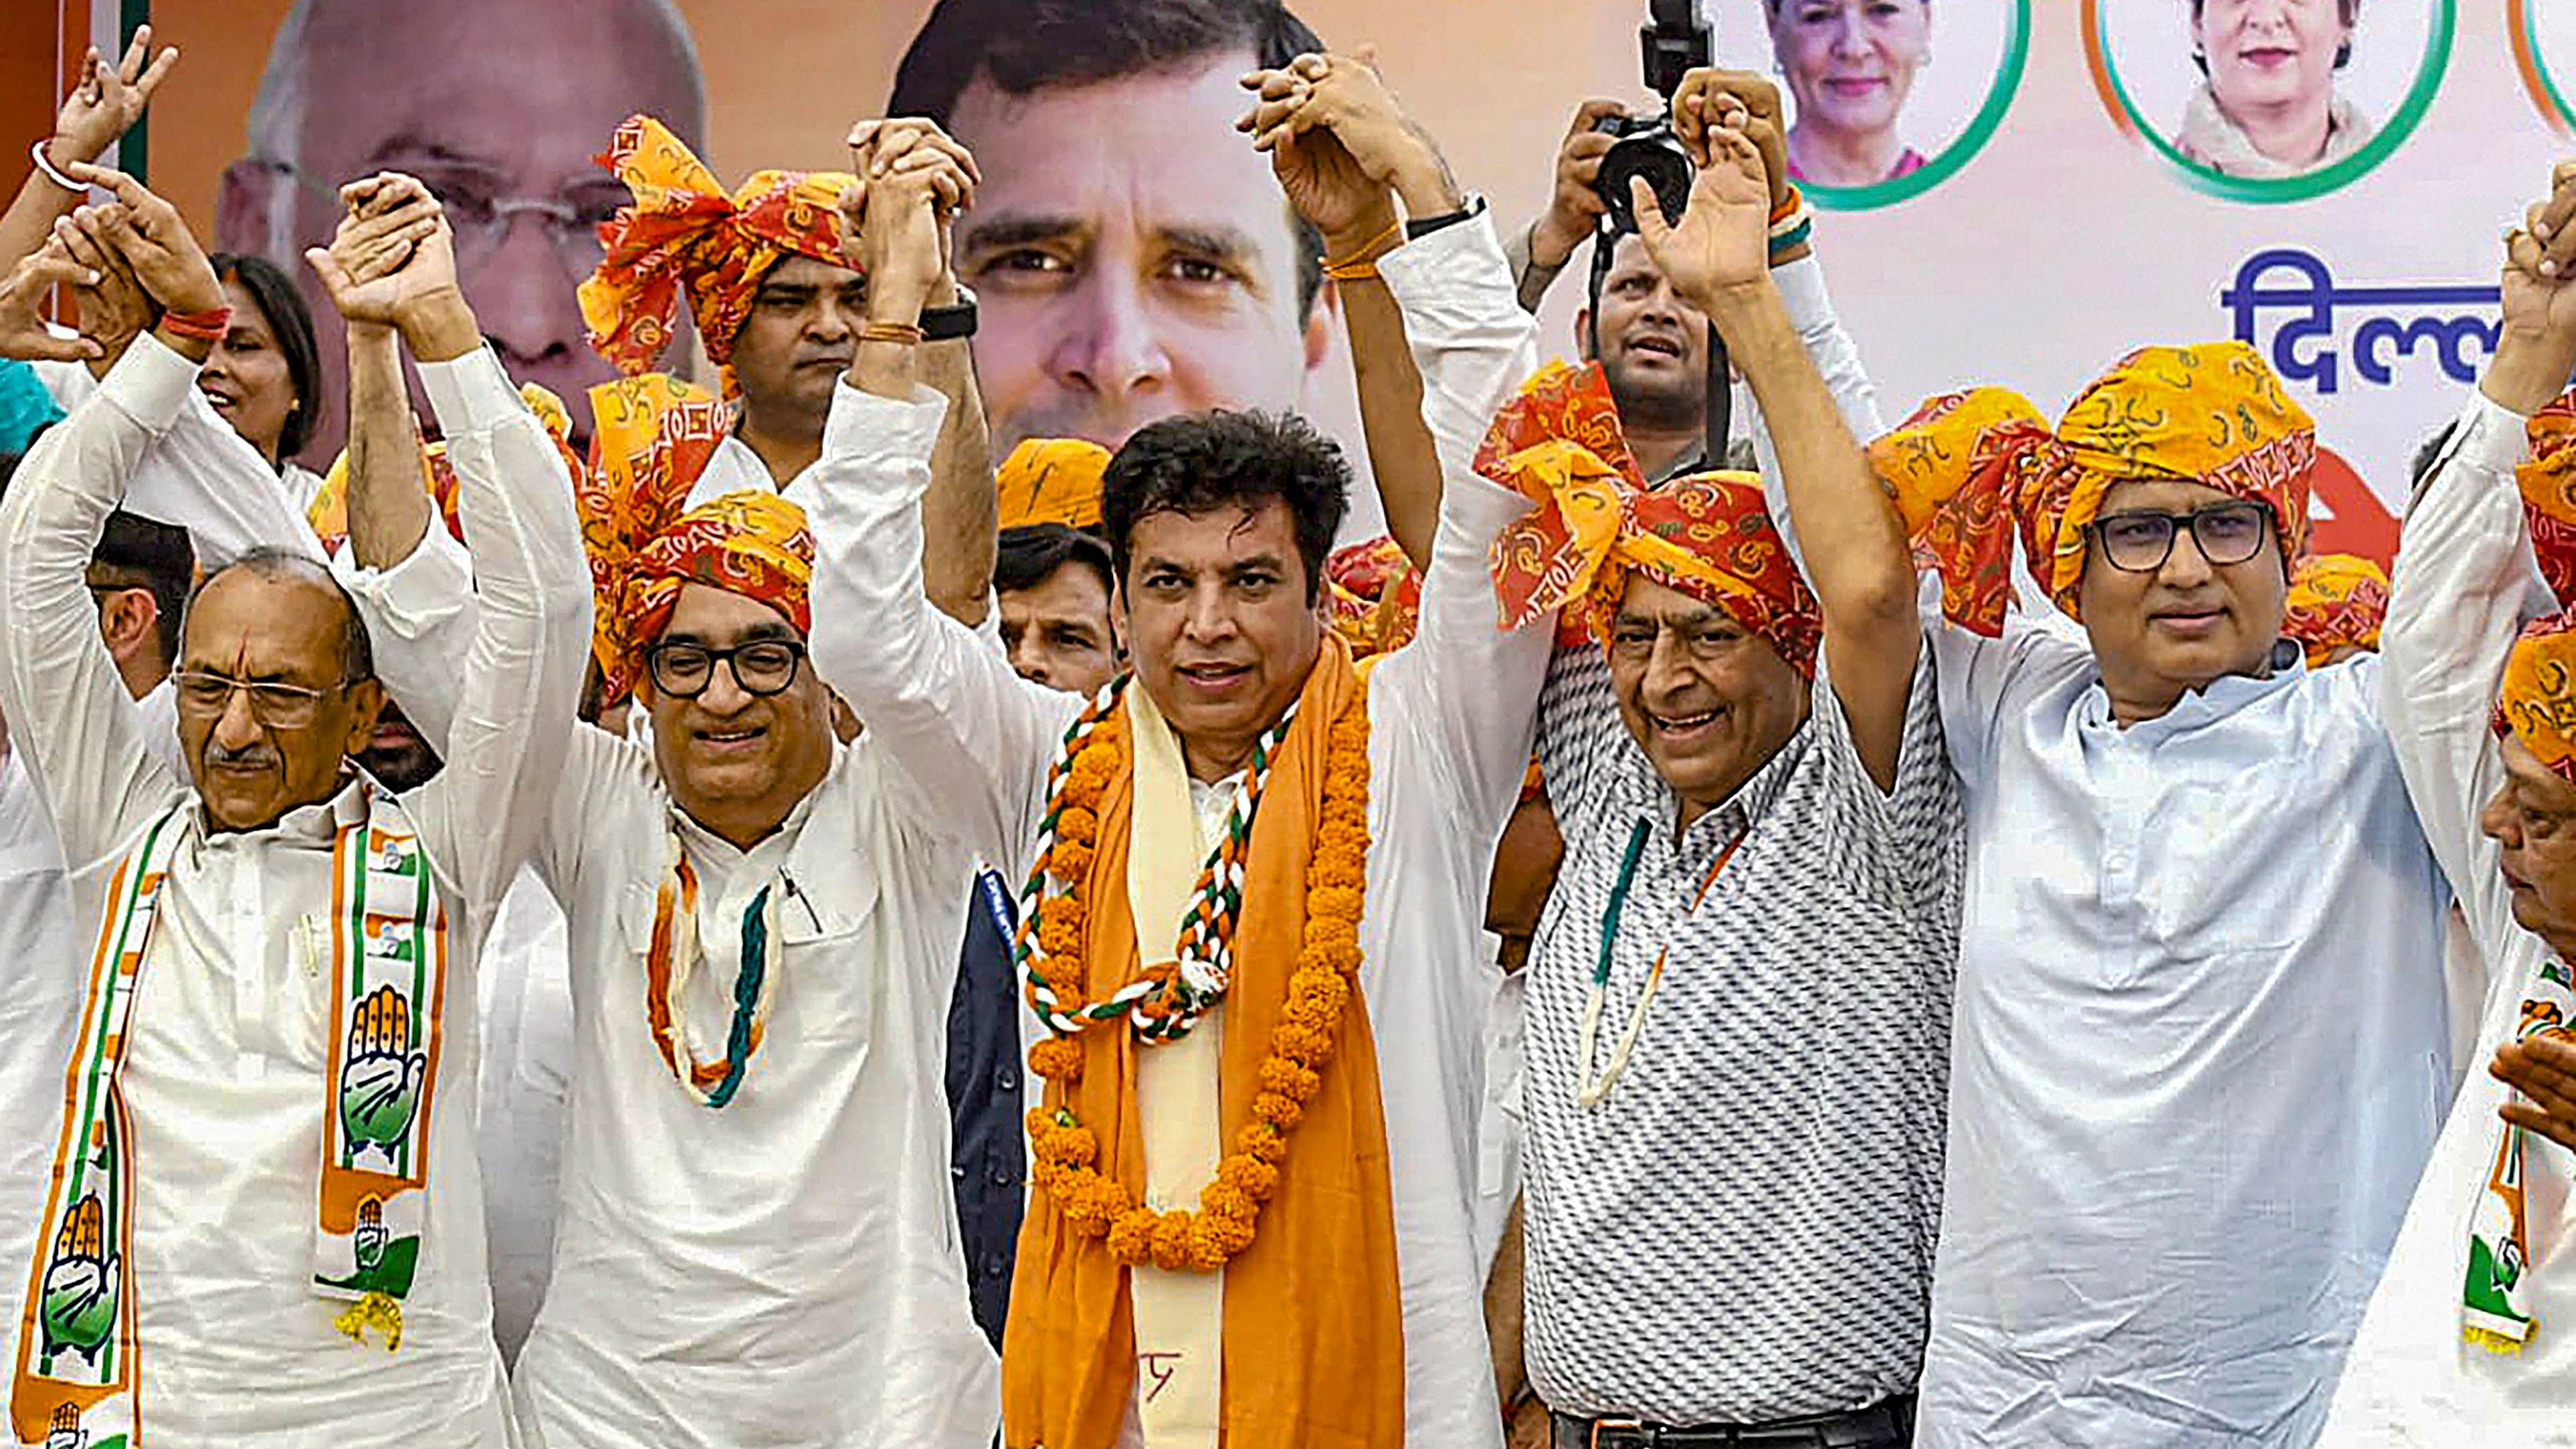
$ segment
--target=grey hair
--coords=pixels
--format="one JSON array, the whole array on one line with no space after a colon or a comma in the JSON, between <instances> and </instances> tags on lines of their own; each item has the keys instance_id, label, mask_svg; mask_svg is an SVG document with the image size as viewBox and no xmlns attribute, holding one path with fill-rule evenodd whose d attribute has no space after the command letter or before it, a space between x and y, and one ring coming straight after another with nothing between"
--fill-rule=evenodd
<instances>
[{"instance_id":1,"label":"grey hair","mask_svg":"<svg viewBox=\"0 0 2576 1449\"><path fill-rule=\"evenodd\" d=\"M357 682L375 677L371 638L354 600L327 565L305 553L274 545L257 545L207 572L188 595L188 613L192 615L198 600L221 576L239 570L265 580L317 583L329 590L345 613L341 644L343 682Z\"/></svg>"}]
</instances>

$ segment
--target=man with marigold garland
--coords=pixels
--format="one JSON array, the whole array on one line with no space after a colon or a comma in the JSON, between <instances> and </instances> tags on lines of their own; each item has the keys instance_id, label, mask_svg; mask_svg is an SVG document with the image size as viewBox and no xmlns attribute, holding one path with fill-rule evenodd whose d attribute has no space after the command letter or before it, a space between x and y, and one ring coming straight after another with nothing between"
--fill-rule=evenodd
<instances>
[{"instance_id":1,"label":"man with marigold garland","mask_svg":"<svg viewBox=\"0 0 2576 1449\"><path fill-rule=\"evenodd\" d=\"M1534 336L1489 221L1363 66L1306 56L1307 74L1345 73L1350 103L1313 115L1266 103L1246 128L1377 199L1387 223L1336 274L1381 276L1398 301L1421 371L1445 483L1416 641L1362 671L1321 623L1320 579L1351 477L1336 448L1296 419L1227 411L1160 421L1132 436L1107 469L1103 512L1135 671L1093 705L1032 685L922 599L923 501L942 404L919 384L909 330L939 271L935 217L867 214L870 323L834 407L814 497L816 665L868 721L870 736L987 858L1031 864L1021 947L1027 997L1046 1030L1031 1059L1046 1088L1030 1115L1034 1194L1023 1231L1004 1353L1005 1443L1050 1448L1493 1446L1500 1439L1472 1216L1484 1012L1494 984L1477 935L1493 843L1519 794L1548 647L1546 630L1500 631L1485 556L1528 503L1470 466L1491 416L1534 365Z\"/></svg>"}]
</instances>

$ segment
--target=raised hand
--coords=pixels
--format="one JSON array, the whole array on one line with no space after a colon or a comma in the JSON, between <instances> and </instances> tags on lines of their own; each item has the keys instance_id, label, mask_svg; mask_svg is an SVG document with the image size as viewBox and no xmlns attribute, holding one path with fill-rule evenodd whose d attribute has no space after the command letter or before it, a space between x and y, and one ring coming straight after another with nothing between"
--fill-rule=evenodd
<instances>
[{"instance_id":1,"label":"raised hand","mask_svg":"<svg viewBox=\"0 0 2576 1449\"><path fill-rule=\"evenodd\" d=\"M339 313L353 325L398 328L427 303L461 300L453 254L452 234L434 195L417 179L396 173L382 173L345 186L340 194L347 210L329 247L308 249L306 256Z\"/></svg>"},{"instance_id":2,"label":"raised hand","mask_svg":"<svg viewBox=\"0 0 2576 1449\"><path fill-rule=\"evenodd\" d=\"M75 179L113 191L119 204L105 210L103 236L124 258L150 299L165 311L185 313L207 312L226 306L226 296L207 256L172 204L119 170L73 162L64 169Z\"/></svg>"},{"instance_id":3,"label":"raised hand","mask_svg":"<svg viewBox=\"0 0 2576 1449\"><path fill-rule=\"evenodd\" d=\"M55 222L54 239L70 258L95 276L94 282L72 286L83 336L97 343L102 353L92 366L103 366L121 356L128 345L153 324L152 305L123 254L107 241L105 208L83 207Z\"/></svg>"},{"instance_id":4,"label":"raised hand","mask_svg":"<svg viewBox=\"0 0 2576 1449\"><path fill-rule=\"evenodd\" d=\"M2551 195L2526 210L2526 230L2509 239L2503 282L2503 320L2508 331L2531 336L2549 335L2576 338L2576 162L2563 162L2554 167Z\"/></svg>"},{"instance_id":5,"label":"raised hand","mask_svg":"<svg viewBox=\"0 0 2576 1449\"><path fill-rule=\"evenodd\" d=\"M121 60L111 67L93 46L85 54L79 79L59 109L53 134L47 145L48 158L58 167L95 161L136 122L179 58L176 48L164 48L156 55L151 51L152 27L139 26Z\"/></svg>"},{"instance_id":6,"label":"raised hand","mask_svg":"<svg viewBox=\"0 0 2576 1449\"><path fill-rule=\"evenodd\" d=\"M1720 124L1704 132L1709 161L1698 171L1685 215L1677 226L1667 220L1644 177L1631 177L1631 190L1642 239L1659 270L1679 295L1713 316L1722 297L1767 279L1769 196L1759 150L1738 125Z\"/></svg>"},{"instance_id":7,"label":"raised hand","mask_svg":"<svg viewBox=\"0 0 2576 1449\"><path fill-rule=\"evenodd\" d=\"M1253 136L1256 151L1273 152L1285 145L1302 144L1312 132L1329 132L1367 182L1384 191L1392 190L1416 218L1447 214L1466 204L1431 136L1407 117L1374 68L1361 58L1308 53L1278 72L1257 72L1242 81L1262 98L1236 125Z\"/></svg>"},{"instance_id":8,"label":"raised hand","mask_svg":"<svg viewBox=\"0 0 2576 1449\"><path fill-rule=\"evenodd\" d=\"M391 1161L418 1108L425 1072L425 1055L413 1049L409 1004L390 986L381 986L360 1003L353 1017L339 1092L339 1105L344 1132L355 1149L372 1148Z\"/></svg>"},{"instance_id":9,"label":"raised hand","mask_svg":"<svg viewBox=\"0 0 2576 1449\"><path fill-rule=\"evenodd\" d=\"M2528 416L2564 390L2571 369L2576 369L2576 161L2554 167L2550 195L2525 211L2525 226L2507 233L2501 283L2503 319L2496 353L2481 381L2482 390L2499 405Z\"/></svg>"},{"instance_id":10,"label":"raised hand","mask_svg":"<svg viewBox=\"0 0 2576 1449\"><path fill-rule=\"evenodd\" d=\"M75 261L58 239L21 261L0 283L0 356L25 361L90 362L106 356L105 348L89 337L61 337L46 325L43 309L46 298L56 285L94 285L100 280L94 270Z\"/></svg>"},{"instance_id":11,"label":"raised hand","mask_svg":"<svg viewBox=\"0 0 2576 1449\"><path fill-rule=\"evenodd\" d=\"M1732 124L1754 143L1761 156L1773 208L1786 201L1790 184L1785 126L1779 90L1770 80L1756 73L1702 68L1689 71L1674 98L1674 130L1697 164L1704 166L1709 162L1709 133L1734 117Z\"/></svg>"},{"instance_id":12,"label":"raised hand","mask_svg":"<svg viewBox=\"0 0 2576 1449\"><path fill-rule=\"evenodd\" d=\"M948 272L948 224L958 212L972 205L979 174L968 151L927 120L904 119L863 123L851 131L852 170L862 184L841 199L843 256L867 278L869 319L873 322L911 324Z\"/></svg>"},{"instance_id":13,"label":"raised hand","mask_svg":"<svg viewBox=\"0 0 2576 1449\"><path fill-rule=\"evenodd\" d=\"M1286 69L1256 72L1241 82L1259 96L1254 110L1236 123L1241 130L1254 131L1256 146L1269 150L1276 176L1295 211L1325 236L1327 255L1346 256L1390 228L1398 218L1392 190L1385 181L1372 177L1330 128L1312 124L1300 129L1295 119L1313 100L1312 80L1294 65ZM1320 76L1326 63L1323 57L1305 57L1299 62Z\"/></svg>"}]
</instances>

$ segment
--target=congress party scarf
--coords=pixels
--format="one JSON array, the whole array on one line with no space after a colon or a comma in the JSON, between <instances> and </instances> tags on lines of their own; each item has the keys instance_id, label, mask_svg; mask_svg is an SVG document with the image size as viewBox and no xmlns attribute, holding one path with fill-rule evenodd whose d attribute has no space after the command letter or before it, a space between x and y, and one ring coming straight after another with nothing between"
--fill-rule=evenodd
<instances>
[{"instance_id":1,"label":"congress party scarf","mask_svg":"<svg viewBox=\"0 0 2576 1449\"><path fill-rule=\"evenodd\" d=\"M2527 1133L2519 1126L2501 1123L2489 1172L2472 1214L2467 1268L2463 1293L2463 1333L2469 1342L2499 1353L2518 1353L2536 1328L2527 1293L2532 1260L2525 1208ZM2523 1005L2515 1035L2517 1041L2548 1033L2564 1034L2576 1012L2576 994L2567 965L2552 958L2541 965Z\"/></svg>"},{"instance_id":2,"label":"congress party scarf","mask_svg":"<svg viewBox=\"0 0 2576 1449\"><path fill-rule=\"evenodd\" d=\"M422 1248L430 1124L447 966L446 920L414 832L391 797L366 786L358 812L334 836L331 932L332 1013L313 1276L316 1295L350 1304L335 1323L357 1343L377 1327L389 1352L401 1343L403 1302L416 1279ZM65 1107L48 1202L30 1273L11 1394L11 1421L19 1443L141 1449L137 1274L132 1253L133 1160L120 1072L161 894L173 862L193 840L192 803L158 819L113 877L65 1086Z\"/></svg>"}]
</instances>

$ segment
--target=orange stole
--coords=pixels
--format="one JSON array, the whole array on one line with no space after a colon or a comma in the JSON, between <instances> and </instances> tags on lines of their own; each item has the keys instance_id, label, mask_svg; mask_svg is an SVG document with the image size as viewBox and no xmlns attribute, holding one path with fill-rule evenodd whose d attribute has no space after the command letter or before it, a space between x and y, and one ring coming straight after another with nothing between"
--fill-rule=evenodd
<instances>
[{"instance_id":1,"label":"orange stole","mask_svg":"<svg viewBox=\"0 0 2576 1449\"><path fill-rule=\"evenodd\" d=\"M1366 1006L1354 980L1335 1055L1289 1141L1278 1190L1259 1216L1256 1241L1224 1268L1222 1429L1232 1449L1375 1449L1403 1443L1405 1406L1403 1322L1382 1100ZM1078 1236L1042 1187L1023 1222L1003 1359L1005 1442L1014 1449L1114 1449L1138 1373L1127 1274L1101 1239ZM1246 1125L1304 934L1306 877L1324 786L1322 766L1330 725L1359 683L1347 650L1329 639L1302 693L1298 718L1274 766L1253 826L1231 988L1221 1008L1220 1102L1228 1149ZM1089 871L1086 997L1102 999L1138 969L1138 938L1125 890L1133 801L1132 756L1103 797L1101 843ZM1070 1089L1071 1107L1102 1143L1102 1169L1140 1201L1146 1171L1136 1106L1139 1042L1123 1026L1083 1033L1083 1077ZM1177 922L1154 926L1158 955L1169 951ZM1045 1106L1062 1106L1065 1088L1050 1086Z\"/></svg>"}]
</instances>

